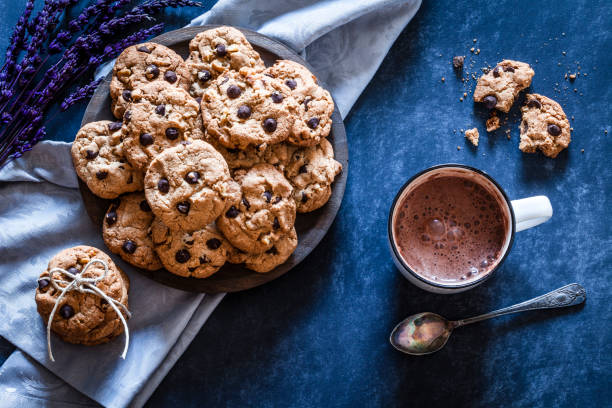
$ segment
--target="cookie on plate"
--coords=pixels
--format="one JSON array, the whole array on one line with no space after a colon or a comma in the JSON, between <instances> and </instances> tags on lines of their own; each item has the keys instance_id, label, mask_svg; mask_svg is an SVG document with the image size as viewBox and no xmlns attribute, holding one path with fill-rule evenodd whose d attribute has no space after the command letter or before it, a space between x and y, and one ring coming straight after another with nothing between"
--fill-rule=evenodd
<instances>
[{"instance_id":1,"label":"cookie on plate","mask_svg":"<svg viewBox=\"0 0 612 408\"><path fill-rule=\"evenodd\" d=\"M298 243L297 233L293 227L289 233L283 236L269 249L260 254L248 254L234 247L231 248L228 253L228 261L232 263L244 263L245 267L259 273L265 273L274 269L278 266L286 262L297 247Z\"/></svg>"},{"instance_id":2,"label":"cookie on plate","mask_svg":"<svg viewBox=\"0 0 612 408\"><path fill-rule=\"evenodd\" d=\"M217 221L218 227L231 244L245 252L258 254L270 249L280 238L288 233L293 227L296 215L296 206L292 196L293 188L280 171L270 164L259 164L248 170L240 170L235 172L235 178L241 186L242 192L242 197L239 203L230 207Z\"/></svg>"},{"instance_id":3,"label":"cookie on plate","mask_svg":"<svg viewBox=\"0 0 612 408\"><path fill-rule=\"evenodd\" d=\"M279 80L266 76L261 73L243 68L240 72L232 71L227 71L217 78L204 92L201 103L202 117L208 136L217 140L226 147L232 149L236 148L244 149L251 145L262 147L282 142L289 136L294 121L295 101L290 95L286 95L286 88Z\"/></svg>"},{"instance_id":4,"label":"cookie on plate","mask_svg":"<svg viewBox=\"0 0 612 408\"><path fill-rule=\"evenodd\" d=\"M124 332L124 327L115 311L102 297L92 294L74 290L66 292L54 316L51 329L65 341L77 344L92 345L105 343ZM61 292L53 286L49 278L49 272L54 268L61 268L75 274L80 274L87 263L93 259L100 259L107 263L109 270L105 278L95 285L108 296L118 301L127 308L128 302L129 279L110 257L97 248L86 246L77 246L61 251L51 259L46 270L39 276L35 299L38 311L46 326L52 310ZM83 273L83 277L92 278L104 275L104 266L98 263L94 263ZM64 281L59 286L64 287L68 284L70 278L56 271L52 277L57 281Z\"/></svg>"},{"instance_id":5,"label":"cookie on plate","mask_svg":"<svg viewBox=\"0 0 612 408\"><path fill-rule=\"evenodd\" d=\"M149 270L156 270L162 268L161 263L155 252L149 233L154 216L143 192L125 195L119 198L108 209L103 220L103 239L108 248L114 253L120 255L123 260L135 266Z\"/></svg>"},{"instance_id":6,"label":"cookie on plate","mask_svg":"<svg viewBox=\"0 0 612 408\"><path fill-rule=\"evenodd\" d=\"M332 144L326 139L322 139L319 145L297 149L292 155L289 163L285 168L285 175L294 188L293 195L297 208L297 212L304 213L313 211L323 206L330 198L332 191L331 185L336 177L342 170L342 165L334 159L334 154Z\"/></svg>"},{"instance_id":7,"label":"cookie on plate","mask_svg":"<svg viewBox=\"0 0 612 408\"><path fill-rule=\"evenodd\" d=\"M156 250L166 269L179 276L199 278L205 278L217 272L226 262L229 245L225 239L213 224L208 225L202 229L190 233L179 230L172 230L157 218L153 223L151 234Z\"/></svg>"},{"instance_id":8,"label":"cookie on plate","mask_svg":"<svg viewBox=\"0 0 612 408\"><path fill-rule=\"evenodd\" d=\"M558 103L551 99L542 95L536 94L528 94L526 97L526 104L521 108L522 114L522 119L520 127L520 140L519 149L526 153L534 153L538 149L545 155L549 157L554 158L564 149L568 147L571 141L570 124L562 108Z\"/></svg>"},{"instance_id":9,"label":"cookie on plate","mask_svg":"<svg viewBox=\"0 0 612 408\"><path fill-rule=\"evenodd\" d=\"M111 110L116 118L122 119L127 107L132 101L132 92L139 87L155 81L162 81L168 84L188 89L187 71L182 58L174 51L162 45L150 42L131 46L125 49L118 57L113 68L113 72L110 86Z\"/></svg>"},{"instance_id":10,"label":"cookie on plate","mask_svg":"<svg viewBox=\"0 0 612 408\"><path fill-rule=\"evenodd\" d=\"M293 125L291 134L287 140L292 143L301 146L311 146L317 144L330 133L332 122L331 116L334 110L334 102L329 92L318 85L316 77L304 66L296 62L288 60L279 60L272 66L266 69L265 74L281 80L285 87L285 93L291 95L297 103L295 112L296 118Z\"/></svg>"},{"instance_id":11,"label":"cookie on plate","mask_svg":"<svg viewBox=\"0 0 612 408\"><path fill-rule=\"evenodd\" d=\"M265 66L259 55L239 30L225 25L198 33L189 43L190 54L185 63L187 69L189 73L189 92L194 98L201 97L208 86L215 81L218 76L228 70L239 71L242 67L251 68L260 71L264 70Z\"/></svg>"},{"instance_id":12,"label":"cookie on plate","mask_svg":"<svg viewBox=\"0 0 612 408\"><path fill-rule=\"evenodd\" d=\"M86 124L78 132L71 148L71 154L76 172L80 179L84 181L92 192L101 198L112 199L123 193L143 190L143 172L133 167L126 159L124 153L124 147L121 141L121 132L122 126L121 122L98 121Z\"/></svg>"},{"instance_id":13,"label":"cookie on plate","mask_svg":"<svg viewBox=\"0 0 612 408\"><path fill-rule=\"evenodd\" d=\"M264 163L272 164L280 170L284 170L284 167L288 164L292 154L298 147L284 142L265 147L253 146L247 146L244 150L238 149L229 149L225 147L212 138L208 138L209 143L223 156L227 163L231 172L238 169L249 169L257 164Z\"/></svg>"},{"instance_id":14,"label":"cookie on plate","mask_svg":"<svg viewBox=\"0 0 612 408\"><path fill-rule=\"evenodd\" d=\"M129 106L124 117L124 151L129 162L134 166L145 171L153 158L166 149L178 145L183 141L189 141L203 138L204 136L198 104L185 90L171 86L161 81L157 81L139 88L132 92L133 102Z\"/></svg>"},{"instance_id":15,"label":"cookie on plate","mask_svg":"<svg viewBox=\"0 0 612 408\"><path fill-rule=\"evenodd\" d=\"M227 164L221 155L209 144L199 139L190 143L181 144L164 151L153 160L145 176L145 191L146 197L155 215L171 228L186 231L194 231L204 228L222 214L231 206L237 204L240 199L240 186L232 180Z\"/></svg>"},{"instance_id":16,"label":"cookie on plate","mask_svg":"<svg viewBox=\"0 0 612 408\"><path fill-rule=\"evenodd\" d=\"M530 86L534 72L532 68L526 63L510 60L503 60L493 69L479 78L473 96L475 102L483 102L488 109L496 109L504 112L508 112L513 104L516 97L520 91Z\"/></svg>"}]
</instances>

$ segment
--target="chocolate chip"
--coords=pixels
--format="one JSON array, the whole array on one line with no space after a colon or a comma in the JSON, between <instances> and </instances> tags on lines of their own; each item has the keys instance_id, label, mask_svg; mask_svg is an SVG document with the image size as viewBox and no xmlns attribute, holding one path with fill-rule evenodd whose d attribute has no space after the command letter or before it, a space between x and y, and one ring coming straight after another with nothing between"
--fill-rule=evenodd
<instances>
[{"instance_id":1,"label":"chocolate chip","mask_svg":"<svg viewBox=\"0 0 612 408\"><path fill-rule=\"evenodd\" d=\"M141 52L143 52L149 54L151 53L151 51L148 47L143 45L143 46L138 47L137 50Z\"/></svg>"},{"instance_id":2,"label":"chocolate chip","mask_svg":"<svg viewBox=\"0 0 612 408\"><path fill-rule=\"evenodd\" d=\"M275 131L277 127L277 123L275 119L271 118L266 118L263 123L263 127L266 132L271 133Z\"/></svg>"},{"instance_id":3,"label":"chocolate chip","mask_svg":"<svg viewBox=\"0 0 612 408\"><path fill-rule=\"evenodd\" d=\"M98 155L99 153L96 151L91 150L87 150L86 153L86 159L91 160L95 159Z\"/></svg>"},{"instance_id":4,"label":"chocolate chip","mask_svg":"<svg viewBox=\"0 0 612 408\"><path fill-rule=\"evenodd\" d=\"M132 184L133 182L133 174L130 174L127 181L127 184ZM119 167L122 169L124 169L124 167L122 166Z\"/></svg>"},{"instance_id":5,"label":"chocolate chip","mask_svg":"<svg viewBox=\"0 0 612 408\"><path fill-rule=\"evenodd\" d=\"M152 135L148 133L142 133L139 138L139 141L142 146L147 146L153 144L154 140Z\"/></svg>"},{"instance_id":6,"label":"chocolate chip","mask_svg":"<svg viewBox=\"0 0 612 408\"><path fill-rule=\"evenodd\" d=\"M455 56L452 61L453 65L453 68L457 70L461 70L463 68L465 56Z\"/></svg>"},{"instance_id":7,"label":"chocolate chip","mask_svg":"<svg viewBox=\"0 0 612 408\"><path fill-rule=\"evenodd\" d=\"M494 77L499 77L500 75L500 68L501 67L497 66L493 69L493 73L492 71Z\"/></svg>"},{"instance_id":8,"label":"chocolate chip","mask_svg":"<svg viewBox=\"0 0 612 408\"><path fill-rule=\"evenodd\" d=\"M185 244L189 245L193 245L195 241L196 240L191 239L187 241L185 241Z\"/></svg>"},{"instance_id":9,"label":"chocolate chip","mask_svg":"<svg viewBox=\"0 0 612 408\"><path fill-rule=\"evenodd\" d=\"M264 251L268 254L274 255L278 255L278 251L276 247L274 246L272 247L266 251Z\"/></svg>"},{"instance_id":10,"label":"chocolate chip","mask_svg":"<svg viewBox=\"0 0 612 408\"><path fill-rule=\"evenodd\" d=\"M492 95L489 95L485 97L484 96L483 101L487 109L494 109L497 104L497 99L496 97Z\"/></svg>"},{"instance_id":11,"label":"chocolate chip","mask_svg":"<svg viewBox=\"0 0 612 408\"><path fill-rule=\"evenodd\" d=\"M132 100L132 95L130 90L125 90L122 92L122 96L125 101L131 102Z\"/></svg>"},{"instance_id":12,"label":"chocolate chip","mask_svg":"<svg viewBox=\"0 0 612 408\"><path fill-rule=\"evenodd\" d=\"M199 257L199 261L201 265L202 264L209 263L210 261L208 257L204 255L203 255Z\"/></svg>"},{"instance_id":13,"label":"chocolate chip","mask_svg":"<svg viewBox=\"0 0 612 408\"><path fill-rule=\"evenodd\" d=\"M308 98L305 98L303 102L305 111L308 111L308 105L311 101L312 99L310 97L306 97Z\"/></svg>"},{"instance_id":14,"label":"chocolate chip","mask_svg":"<svg viewBox=\"0 0 612 408\"><path fill-rule=\"evenodd\" d=\"M235 154L239 152L239 149L237 148L228 148L227 151L232 154Z\"/></svg>"},{"instance_id":15,"label":"chocolate chip","mask_svg":"<svg viewBox=\"0 0 612 408\"><path fill-rule=\"evenodd\" d=\"M281 200L282 202L282 198L283 197L280 196L276 197L276 198L273 203L276 204L280 202Z\"/></svg>"},{"instance_id":16,"label":"chocolate chip","mask_svg":"<svg viewBox=\"0 0 612 408\"><path fill-rule=\"evenodd\" d=\"M150 212L151 210L151 208L149 204L146 200L142 200L139 205L140 209L144 212Z\"/></svg>"},{"instance_id":17,"label":"chocolate chip","mask_svg":"<svg viewBox=\"0 0 612 408\"><path fill-rule=\"evenodd\" d=\"M232 99L238 98L241 94L242 90L238 86L234 85L230 85L227 89L226 94L227 92L228 97Z\"/></svg>"},{"instance_id":18,"label":"chocolate chip","mask_svg":"<svg viewBox=\"0 0 612 408\"><path fill-rule=\"evenodd\" d=\"M240 211L234 206L231 206L225 214L227 218L234 218L238 216Z\"/></svg>"},{"instance_id":19,"label":"chocolate chip","mask_svg":"<svg viewBox=\"0 0 612 408\"><path fill-rule=\"evenodd\" d=\"M38 286L39 290L43 290L45 288L50 284L50 280L46 278L44 278L39 280L38 281Z\"/></svg>"},{"instance_id":20,"label":"chocolate chip","mask_svg":"<svg viewBox=\"0 0 612 408\"><path fill-rule=\"evenodd\" d=\"M190 202L186 201L182 201L184 202L179 202L176 206L177 210L181 213L184 214L188 214L190 210Z\"/></svg>"},{"instance_id":21,"label":"chocolate chip","mask_svg":"<svg viewBox=\"0 0 612 408\"><path fill-rule=\"evenodd\" d=\"M272 196L272 192L268 191L264 191L263 195L266 201L266 202L270 203Z\"/></svg>"},{"instance_id":22,"label":"chocolate chip","mask_svg":"<svg viewBox=\"0 0 612 408\"><path fill-rule=\"evenodd\" d=\"M202 99L201 97L197 97L196 99L195 97L195 100L198 104L199 106L201 103Z\"/></svg>"},{"instance_id":23,"label":"chocolate chip","mask_svg":"<svg viewBox=\"0 0 612 408\"><path fill-rule=\"evenodd\" d=\"M179 130L178 129L173 127L170 127L166 129L165 132L166 137L170 140L174 140L178 138L179 134Z\"/></svg>"},{"instance_id":24,"label":"chocolate chip","mask_svg":"<svg viewBox=\"0 0 612 408\"><path fill-rule=\"evenodd\" d=\"M195 267L188 267L188 269L190 272L194 272L197 268L197 266Z\"/></svg>"},{"instance_id":25,"label":"chocolate chip","mask_svg":"<svg viewBox=\"0 0 612 408\"><path fill-rule=\"evenodd\" d=\"M291 90L295 89L297 85L296 81L292 79L289 79L285 81L285 83Z\"/></svg>"},{"instance_id":26,"label":"chocolate chip","mask_svg":"<svg viewBox=\"0 0 612 408\"><path fill-rule=\"evenodd\" d=\"M130 122L131 118L131 111L126 111L123 118L126 123Z\"/></svg>"},{"instance_id":27,"label":"chocolate chip","mask_svg":"<svg viewBox=\"0 0 612 408\"><path fill-rule=\"evenodd\" d=\"M200 174L198 172L194 171L190 171L190 172L186 174L184 179L190 184L196 184L200 178Z\"/></svg>"},{"instance_id":28,"label":"chocolate chip","mask_svg":"<svg viewBox=\"0 0 612 408\"><path fill-rule=\"evenodd\" d=\"M307 165L305 164L301 166L298 171L299 174L307 173Z\"/></svg>"},{"instance_id":29,"label":"chocolate chip","mask_svg":"<svg viewBox=\"0 0 612 408\"><path fill-rule=\"evenodd\" d=\"M191 257L191 256L188 250L184 249L180 249L182 250L178 250L175 255L175 260L179 263L186 263Z\"/></svg>"},{"instance_id":30,"label":"chocolate chip","mask_svg":"<svg viewBox=\"0 0 612 408\"><path fill-rule=\"evenodd\" d=\"M541 103L536 99L531 99L527 102L527 106L530 108L541 108Z\"/></svg>"},{"instance_id":31,"label":"chocolate chip","mask_svg":"<svg viewBox=\"0 0 612 408\"><path fill-rule=\"evenodd\" d=\"M302 192L301 202L304 203L306 203L308 200L308 198L305 192Z\"/></svg>"},{"instance_id":32,"label":"chocolate chip","mask_svg":"<svg viewBox=\"0 0 612 408\"><path fill-rule=\"evenodd\" d=\"M211 75L210 71L206 70L202 70L197 73L198 80L201 82L205 82L211 79Z\"/></svg>"},{"instance_id":33,"label":"chocolate chip","mask_svg":"<svg viewBox=\"0 0 612 408\"><path fill-rule=\"evenodd\" d=\"M503 68L505 72L515 72L515 69L513 67L509 66L506 66Z\"/></svg>"},{"instance_id":34,"label":"chocolate chip","mask_svg":"<svg viewBox=\"0 0 612 408\"><path fill-rule=\"evenodd\" d=\"M111 122L108 126L109 131L114 132L121 129L122 126L122 122Z\"/></svg>"},{"instance_id":35,"label":"chocolate chip","mask_svg":"<svg viewBox=\"0 0 612 408\"><path fill-rule=\"evenodd\" d=\"M282 102L284 98L282 94L278 92L275 92L271 94L271 98L274 103L280 103Z\"/></svg>"},{"instance_id":36,"label":"chocolate chip","mask_svg":"<svg viewBox=\"0 0 612 408\"><path fill-rule=\"evenodd\" d=\"M249 106L245 105L240 105L237 112L237 116L242 119L246 119L250 117L251 115L251 109Z\"/></svg>"},{"instance_id":37,"label":"chocolate chip","mask_svg":"<svg viewBox=\"0 0 612 408\"><path fill-rule=\"evenodd\" d=\"M555 124L549 124L547 127L547 132L553 136L557 136L561 134L561 130L560 127Z\"/></svg>"},{"instance_id":38,"label":"chocolate chip","mask_svg":"<svg viewBox=\"0 0 612 408\"><path fill-rule=\"evenodd\" d=\"M163 104L159 104L161 105L156 106L155 110L156 114L161 115L159 116L164 116L165 114L165 105Z\"/></svg>"},{"instance_id":39,"label":"chocolate chip","mask_svg":"<svg viewBox=\"0 0 612 408\"><path fill-rule=\"evenodd\" d=\"M68 267L67 272L68 272L74 275L76 275L80 274L81 271L75 267L74 266L69 268Z\"/></svg>"},{"instance_id":40,"label":"chocolate chip","mask_svg":"<svg viewBox=\"0 0 612 408\"><path fill-rule=\"evenodd\" d=\"M280 224L278 218L274 218L273 225L273 229L276 230L280 229Z\"/></svg>"},{"instance_id":41,"label":"chocolate chip","mask_svg":"<svg viewBox=\"0 0 612 408\"><path fill-rule=\"evenodd\" d=\"M129 254L133 254L136 251L137 247L136 243L130 240L126 240L123 244L122 246L122 250L127 253Z\"/></svg>"},{"instance_id":42,"label":"chocolate chip","mask_svg":"<svg viewBox=\"0 0 612 408\"><path fill-rule=\"evenodd\" d=\"M249 201L245 198L242 198L241 203L242 201L242 203L246 208L248 210L250 209L250 205Z\"/></svg>"},{"instance_id":43,"label":"chocolate chip","mask_svg":"<svg viewBox=\"0 0 612 408\"><path fill-rule=\"evenodd\" d=\"M217 249L221 246L221 242L219 239L215 238L212 238L206 241L206 243L207 247L212 250L216 250Z\"/></svg>"},{"instance_id":44,"label":"chocolate chip","mask_svg":"<svg viewBox=\"0 0 612 408\"><path fill-rule=\"evenodd\" d=\"M219 57L224 57L227 53L226 48L224 44L217 44L215 48L216 55Z\"/></svg>"},{"instance_id":45,"label":"chocolate chip","mask_svg":"<svg viewBox=\"0 0 612 408\"><path fill-rule=\"evenodd\" d=\"M98 180L102 180L104 179L108 176L108 172L106 171L99 171L96 173L96 177Z\"/></svg>"},{"instance_id":46,"label":"chocolate chip","mask_svg":"<svg viewBox=\"0 0 612 408\"><path fill-rule=\"evenodd\" d=\"M169 192L169 187L170 189L169 182L166 178L161 178L158 182L157 186L159 191L164 194Z\"/></svg>"},{"instance_id":47,"label":"chocolate chip","mask_svg":"<svg viewBox=\"0 0 612 408\"><path fill-rule=\"evenodd\" d=\"M160 72L158 67L154 64L150 64L152 65L148 65L145 69L145 75L147 79L152 80L158 77Z\"/></svg>"},{"instance_id":48,"label":"chocolate chip","mask_svg":"<svg viewBox=\"0 0 612 408\"><path fill-rule=\"evenodd\" d=\"M66 319L68 319L72 317L75 313L73 308L70 305L66 304L62 306L61 305L60 312L59 310L61 316Z\"/></svg>"},{"instance_id":49,"label":"chocolate chip","mask_svg":"<svg viewBox=\"0 0 612 408\"><path fill-rule=\"evenodd\" d=\"M107 225L112 226L117 220L117 213L114 211L110 211L105 215L105 219L107 223Z\"/></svg>"},{"instance_id":50,"label":"chocolate chip","mask_svg":"<svg viewBox=\"0 0 612 408\"><path fill-rule=\"evenodd\" d=\"M319 125L319 118L315 117L314 117L307 121L307 124L309 128L314 129Z\"/></svg>"},{"instance_id":51,"label":"chocolate chip","mask_svg":"<svg viewBox=\"0 0 612 408\"><path fill-rule=\"evenodd\" d=\"M171 84L177 81L177 76L175 72L170 70L167 70L164 75L164 79Z\"/></svg>"}]
</instances>

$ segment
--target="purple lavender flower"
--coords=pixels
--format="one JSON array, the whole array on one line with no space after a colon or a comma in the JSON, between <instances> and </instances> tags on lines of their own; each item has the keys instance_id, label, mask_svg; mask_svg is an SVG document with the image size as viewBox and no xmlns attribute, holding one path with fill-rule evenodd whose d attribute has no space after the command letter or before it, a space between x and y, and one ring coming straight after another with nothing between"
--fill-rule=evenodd
<instances>
[{"instance_id":1,"label":"purple lavender flower","mask_svg":"<svg viewBox=\"0 0 612 408\"><path fill-rule=\"evenodd\" d=\"M63 112L76 103L89 98L93 95L96 89L102 80L102 78L95 80L84 86L79 88L62 102L60 107Z\"/></svg>"}]
</instances>

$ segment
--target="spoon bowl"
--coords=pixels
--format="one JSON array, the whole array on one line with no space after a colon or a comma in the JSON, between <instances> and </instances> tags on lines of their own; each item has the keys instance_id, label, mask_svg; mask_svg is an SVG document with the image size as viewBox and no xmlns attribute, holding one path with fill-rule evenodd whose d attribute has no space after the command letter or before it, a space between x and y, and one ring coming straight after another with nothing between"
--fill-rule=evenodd
<instances>
[{"instance_id":1,"label":"spoon bowl","mask_svg":"<svg viewBox=\"0 0 612 408\"><path fill-rule=\"evenodd\" d=\"M443 317L434 313L427 312L412 315L405 319L396 326L391 333L390 338L391 344L398 350L404 353L414 355L423 355L435 352L442 348L446 344L455 325Z\"/></svg>"}]
</instances>

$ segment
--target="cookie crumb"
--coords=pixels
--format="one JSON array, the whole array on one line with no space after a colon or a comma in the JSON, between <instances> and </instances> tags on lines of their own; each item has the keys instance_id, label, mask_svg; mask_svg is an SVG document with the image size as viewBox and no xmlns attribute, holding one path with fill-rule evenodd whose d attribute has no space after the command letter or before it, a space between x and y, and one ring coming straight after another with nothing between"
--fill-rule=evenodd
<instances>
[{"instance_id":1,"label":"cookie crumb","mask_svg":"<svg viewBox=\"0 0 612 408\"><path fill-rule=\"evenodd\" d=\"M476 51L474 52L477 56L480 52L480 49L476 49Z\"/></svg>"},{"instance_id":2,"label":"cookie crumb","mask_svg":"<svg viewBox=\"0 0 612 408\"><path fill-rule=\"evenodd\" d=\"M473 41L475 44L477 42L477 38L474 38Z\"/></svg>"},{"instance_id":3,"label":"cookie crumb","mask_svg":"<svg viewBox=\"0 0 612 408\"><path fill-rule=\"evenodd\" d=\"M452 61L454 69L459 71L462 70L464 63L465 56L455 56Z\"/></svg>"},{"instance_id":4,"label":"cookie crumb","mask_svg":"<svg viewBox=\"0 0 612 408\"><path fill-rule=\"evenodd\" d=\"M510 129L507 129L506 132L506 136L508 140L511 140L511 133Z\"/></svg>"},{"instance_id":5,"label":"cookie crumb","mask_svg":"<svg viewBox=\"0 0 612 408\"><path fill-rule=\"evenodd\" d=\"M463 97L461 97L458 99L462 102L464 100Z\"/></svg>"},{"instance_id":6,"label":"cookie crumb","mask_svg":"<svg viewBox=\"0 0 612 408\"><path fill-rule=\"evenodd\" d=\"M576 74L570 74L569 77L570 81L574 81L576 78Z\"/></svg>"},{"instance_id":7,"label":"cookie crumb","mask_svg":"<svg viewBox=\"0 0 612 408\"><path fill-rule=\"evenodd\" d=\"M474 146L478 146L479 138L479 133L477 128L473 128L465 131L465 136Z\"/></svg>"},{"instance_id":8,"label":"cookie crumb","mask_svg":"<svg viewBox=\"0 0 612 408\"><path fill-rule=\"evenodd\" d=\"M584 153L586 151L583 149L581 149L581 153Z\"/></svg>"},{"instance_id":9,"label":"cookie crumb","mask_svg":"<svg viewBox=\"0 0 612 408\"><path fill-rule=\"evenodd\" d=\"M457 150L460 151L461 149L461 147L459 146L457 146Z\"/></svg>"},{"instance_id":10,"label":"cookie crumb","mask_svg":"<svg viewBox=\"0 0 612 408\"><path fill-rule=\"evenodd\" d=\"M470 50L471 53L472 51L472 54L475 50L475 49L473 46Z\"/></svg>"},{"instance_id":11,"label":"cookie crumb","mask_svg":"<svg viewBox=\"0 0 612 408\"><path fill-rule=\"evenodd\" d=\"M495 113L494 112L486 122L486 131L488 132L492 132L500 128L500 121L498 115L497 117Z\"/></svg>"},{"instance_id":12,"label":"cookie crumb","mask_svg":"<svg viewBox=\"0 0 612 408\"><path fill-rule=\"evenodd\" d=\"M441 80L441 82L445 82L445 77L442 77Z\"/></svg>"}]
</instances>

